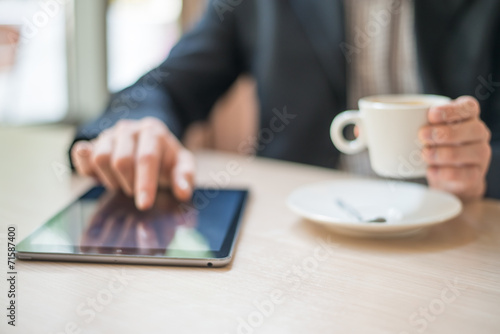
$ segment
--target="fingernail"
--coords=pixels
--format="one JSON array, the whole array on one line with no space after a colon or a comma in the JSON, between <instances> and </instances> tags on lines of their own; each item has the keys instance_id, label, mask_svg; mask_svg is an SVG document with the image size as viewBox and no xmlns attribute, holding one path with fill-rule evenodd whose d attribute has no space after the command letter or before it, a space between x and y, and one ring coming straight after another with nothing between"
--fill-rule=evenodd
<instances>
[{"instance_id":1,"label":"fingernail","mask_svg":"<svg viewBox=\"0 0 500 334\"><path fill-rule=\"evenodd\" d=\"M443 108L437 108L435 112L436 112L437 118L442 122L446 122L447 114L445 109Z\"/></svg>"},{"instance_id":2,"label":"fingernail","mask_svg":"<svg viewBox=\"0 0 500 334\"><path fill-rule=\"evenodd\" d=\"M435 143L438 143L442 141L443 133L442 129L437 127L434 127L431 132L430 136L431 136L430 140Z\"/></svg>"},{"instance_id":3,"label":"fingernail","mask_svg":"<svg viewBox=\"0 0 500 334\"><path fill-rule=\"evenodd\" d=\"M180 177L177 182L178 186L181 190L188 190L189 188L189 184L185 178L181 177Z\"/></svg>"},{"instance_id":4,"label":"fingernail","mask_svg":"<svg viewBox=\"0 0 500 334\"><path fill-rule=\"evenodd\" d=\"M432 122L439 123L447 122L448 113L447 112L447 106L438 106L431 108L429 112L430 113L432 114L432 117L430 117L432 121Z\"/></svg>"},{"instance_id":5,"label":"fingernail","mask_svg":"<svg viewBox=\"0 0 500 334\"><path fill-rule=\"evenodd\" d=\"M137 197L136 202L136 206L140 208L141 208L145 207L147 199L147 192L145 191L141 191Z\"/></svg>"},{"instance_id":6,"label":"fingernail","mask_svg":"<svg viewBox=\"0 0 500 334\"><path fill-rule=\"evenodd\" d=\"M430 128L424 128L426 129L422 129L419 134L420 136L420 140L424 143L428 142L432 140L432 134L433 130Z\"/></svg>"},{"instance_id":7,"label":"fingernail","mask_svg":"<svg viewBox=\"0 0 500 334\"><path fill-rule=\"evenodd\" d=\"M436 177L438 173L438 169L435 167L429 167L428 170L428 174L429 176L434 178Z\"/></svg>"},{"instance_id":8,"label":"fingernail","mask_svg":"<svg viewBox=\"0 0 500 334\"><path fill-rule=\"evenodd\" d=\"M80 156L85 157L89 155L90 154L90 150L88 145L83 143L79 143L79 144L76 148L76 153Z\"/></svg>"},{"instance_id":9,"label":"fingernail","mask_svg":"<svg viewBox=\"0 0 500 334\"><path fill-rule=\"evenodd\" d=\"M426 151L428 160L433 161L435 161L436 151L436 149L434 148L428 148Z\"/></svg>"},{"instance_id":10,"label":"fingernail","mask_svg":"<svg viewBox=\"0 0 500 334\"><path fill-rule=\"evenodd\" d=\"M440 107L434 106L429 109L429 114L440 115L439 108Z\"/></svg>"}]
</instances>

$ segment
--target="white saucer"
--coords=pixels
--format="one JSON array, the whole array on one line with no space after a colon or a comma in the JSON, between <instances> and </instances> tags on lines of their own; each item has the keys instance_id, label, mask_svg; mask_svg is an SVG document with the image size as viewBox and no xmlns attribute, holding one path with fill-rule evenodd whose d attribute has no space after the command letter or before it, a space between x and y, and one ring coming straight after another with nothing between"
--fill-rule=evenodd
<instances>
[{"instance_id":1,"label":"white saucer","mask_svg":"<svg viewBox=\"0 0 500 334\"><path fill-rule=\"evenodd\" d=\"M303 218L323 224L338 233L354 236L367 237L396 237L409 235L419 232L422 228L447 221L461 213L462 207L461 201L453 195L441 191L430 189L420 184L383 180L373 180L352 179L326 182L304 186L291 193L287 201L288 207ZM380 217L384 218L387 222L379 223L365 221ZM357 212L364 221L355 218ZM338 199L345 204L344 208L338 203ZM355 210L354 215L348 208Z\"/></svg>"}]
</instances>

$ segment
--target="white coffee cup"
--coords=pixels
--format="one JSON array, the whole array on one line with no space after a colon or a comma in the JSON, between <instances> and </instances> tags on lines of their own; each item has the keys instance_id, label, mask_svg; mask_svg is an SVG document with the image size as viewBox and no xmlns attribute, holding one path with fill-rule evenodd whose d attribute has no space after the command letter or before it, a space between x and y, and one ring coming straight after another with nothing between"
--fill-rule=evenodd
<instances>
[{"instance_id":1,"label":"white coffee cup","mask_svg":"<svg viewBox=\"0 0 500 334\"><path fill-rule=\"evenodd\" d=\"M359 100L359 110L350 110L343 112L336 116L331 125L330 133L332 141L338 150L346 154L356 154L368 148L371 167L379 176L394 178L416 178L425 176L427 165L423 160L421 154L422 145L418 139L418 132L421 127L427 124L427 114L430 107L448 103L451 98L435 95L381 95L366 97ZM351 141L346 140L343 134L344 128L351 123L359 128L359 134L357 138Z\"/></svg>"}]
</instances>

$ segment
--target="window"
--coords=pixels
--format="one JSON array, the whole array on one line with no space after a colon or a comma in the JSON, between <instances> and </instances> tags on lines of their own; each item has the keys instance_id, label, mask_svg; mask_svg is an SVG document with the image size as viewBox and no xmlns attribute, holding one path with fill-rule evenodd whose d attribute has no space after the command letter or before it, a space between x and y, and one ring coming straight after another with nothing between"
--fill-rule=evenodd
<instances>
[{"instance_id":1,"label":"window","mask_svg":"<svg viewBox=\"0 0 500 334\"><path fill-rule=\"evenodd\" d=\"M133 83L143 74L160 63L167 55L181 34L180 20L184 4L202 9L205 0L8 0L0 0L0 123L25 124L55 122L63 120L84 121L101 113L108 98L108 91L115 92Z\"/></svg>"},{"instance_id":2,"label":"window","mask_svg":"<svg viewBox=\"0 0 500 334\"><path fill-rule=\"evenodd\" d=\"M43 2L31 0L0 0L0 64L0 90L0 122L17 124L22 123L51 122L60 120L64 117L68 106L66 49L65 38L65 6L55 1L49 1Z\"/></svg>"},{"instance_id":3,"label":"window","mask_svg":"<svg viewBox=\"0 0 500 334\"><path fill-rule=\"evenodd\" d=\"M107 21L108 37L107 41L108 53L108 86L111 93L120 90L132 84L143 74L160 63L168 54L180 35L179 20L182 8L182 0L116 0L111 2L108 10Z\"/></svg>"}]
</instances>

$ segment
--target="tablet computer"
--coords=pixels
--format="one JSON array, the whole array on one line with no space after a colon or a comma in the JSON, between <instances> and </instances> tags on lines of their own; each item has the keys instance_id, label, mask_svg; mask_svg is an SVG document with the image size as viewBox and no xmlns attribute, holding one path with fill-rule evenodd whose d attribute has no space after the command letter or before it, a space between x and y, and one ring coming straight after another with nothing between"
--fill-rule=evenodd
<instances>
[{"instance_id":1,"label":"tablet computer","mask_svg":"<svg viewBox=\"0 0 500 334\"><path fill-rule=\"evenodd\" d=\"M231 260L242 219L242 215L248 194L248 190L208 189L196 189L190 202L177 202L170 190L159 190L153 207L145 212L136 209L133 199L120 192L109 193L101 186L93 188L53 217L16 246L17 258L23 260L48 260L117 263L199 266L218 267L228 264Z\"/></svg>"}]
</instances>

